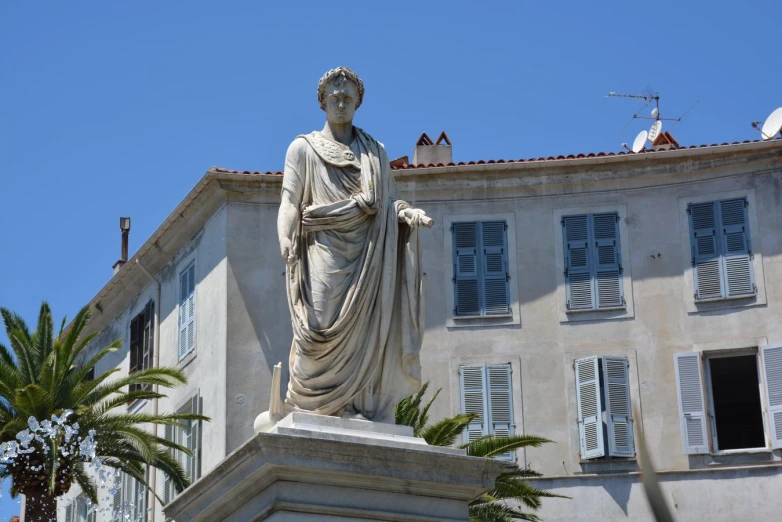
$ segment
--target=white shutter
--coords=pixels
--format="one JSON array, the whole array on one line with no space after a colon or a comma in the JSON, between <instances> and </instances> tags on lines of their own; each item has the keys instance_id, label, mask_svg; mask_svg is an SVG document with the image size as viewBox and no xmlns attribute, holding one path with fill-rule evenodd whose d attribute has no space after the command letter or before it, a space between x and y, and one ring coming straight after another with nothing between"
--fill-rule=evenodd
<instances>
[{"instance_id":1,"label":"white shutter","mask_svg":"<svg viewBox=\"0 0 782 522\"><path fill-rule=\"evenodd\" d=\"M577 407L581 455L582 459L589 459L601 457L605 455L603 436L600 389L599 382L598 361L596 356L575 360L576 388Z\"/></svg>"},{"instance_id":2,"label":"white shutter","mask_svg":"<svg viewBox=\"0 0 782 522\"><path fill-rule=\"evenodd\" d=\"M196 290L195 285L195 263L192 263L188 269L189 290L188 303L188 315L187 338L187 352L190 353L195 347L195 321L196 309L195 294Z\"/></svg>"},{"instance_id":3,"label":"white shutter","mask_svg":"<svg viewBox=\"0 0 782 522\"><path fill-rule=\"evenodd\" d=\"M200 468L200 450L201 422L195 420L191 422L190 448L194 454L190 460L191 468L189 471L191 482L195 482L200 476L201 469ZM200 398L198 394L192 398L191 405L191 412L194 414L200 414Z\"/></svg>"},{"instance_id":4,"label":"white shutter","mask_svg":"<svg viewBox=\"0 0 782 522\"><path fill-rule=\"evenodd\" d=\"M764 375L766 403L771 430L772 448L782 448L782 345L774 345L761 347Z\"/></svg>"},{"instance_id":5,"label":"white shutter","mask_svg":"<svg viewBox=\"0 0 782 522\"><path fill-rule=\"evenodd\" d=\"M122 514L122 493L124 473L119 477L115 479L115 491L113 495L113 501L112 506L113 514L112 518L121 518Z\"/></svg>"},{"instance_id":6,"label":"white shutter","mask_svg":"<svg viewBox=\"0 0 782 522\"><path fill-rule=\"evenodd\" d=\"M485 391L485 374L483 366L462 366L460 369L461 407L462 413L475 413L476 417L463 433L464 444L470 442L488 434L488 426L486 420L487 401Z\"/></svg>"},{"instance_id":7,"label":"white shutter","mask_svg":"<svg viewBox=\"0 0 782 522\"><path fill-rule=\"evenodd\" d=\"M173 499L174 494L172 480L168 475L164 473L164 503L166 504ZM174 427L170 425L165 426L164 438L168 441L174 441ZM173 455L174 450L168 448L169 454Z\"/></svg>"},{"instance_id":8,"label":"white shutter","mask_svg":"<svg viewBox=\"0 0 782 522\"><path fill-rule=\"evenodd\" d=\"M511 379L511 368L509 364L487 366L488 385L489 391L488 396L490 424L490 434L499 437L508 437L513 435L513 413ZM515 452L511 451L498 456L498 460L515 461Z\"/></svg>"},{"instance_id":9,"label":"white shutter","mask_svg":"<svg viewBox=\"0 0 782 522\"><path fill-rule=\"evenodd\" d=\"M614 357L604 356L602 360L606 407L606 421L608 437L608 454L612 456L630 457L634 456L633 431L632 413L631 408L629 378L629 363L627 357Z\"/></svg>"},{"instance_id":10,"label":"white shutter","mask_svg":"<svg viewBox=\"0 0 782 522\"><path fill-rule=\"evenodd\" d=\"M709 452L707 431L706 412L703 393L701 354L697 352L675 353L675 370L679 403L680 421L684 454L703 454Z\"/></svg>"},{"instance_id":11,"label":"white shutter","mask_svg":"<svg viewBox=\"0 0 782 522\"><path fill-rule=\"evenodd\" d=\"M186 354L187 340L187 317L188 317L186 305L189 293L188 288L188 283L187 270L184 270L180 276L179 328L179 337L178 356L180 360Z\"/></svg>"},{"instance_id":12,"label":"white shutter","mask_svg":"<svg viewBox=\"0 0 782 522\"><path fill-rule=\"evenodd\" d=\"M73 503L65 508L65 522L73 522L73 517L74 507Z\"/></svg>"}]
</instances>

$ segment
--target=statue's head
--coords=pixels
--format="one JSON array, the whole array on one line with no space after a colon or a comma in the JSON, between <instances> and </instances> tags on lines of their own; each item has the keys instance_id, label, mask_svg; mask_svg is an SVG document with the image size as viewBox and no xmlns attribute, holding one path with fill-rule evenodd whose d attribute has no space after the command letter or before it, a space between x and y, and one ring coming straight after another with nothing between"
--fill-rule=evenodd
<instances>
[{"instance_id":1,"label":"statue's head","mask_svg":"<svg viewBox=\"0 0 782 522\"><path fill-rule=\"evenodd\" d=\"M339 67L329 71L323 75L318 84L318 99L321 107L327 114L328 120L338 123L343 123L352 121L355 112L362 103L364 92L363 82L354 71L346 67Z\"/></svg>"}]
</instances>

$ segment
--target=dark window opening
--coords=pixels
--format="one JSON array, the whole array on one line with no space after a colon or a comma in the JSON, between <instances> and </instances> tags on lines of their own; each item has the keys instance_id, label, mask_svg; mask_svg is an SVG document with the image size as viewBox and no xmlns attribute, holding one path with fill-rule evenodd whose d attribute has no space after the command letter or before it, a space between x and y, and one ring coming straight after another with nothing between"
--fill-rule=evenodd
<instances>
[{"instance_id":1,"label":"dark window opening","mask_svg":"<svg viewBox=\"0 0 782 522\"><path fill-rule=\"evenodd\" d=\"M753 354L733 357L709 358L709 365L717 440L719 450L761 448L766 446L762 414L757 363L757 356Z\"/></svg>"}]
</instances>

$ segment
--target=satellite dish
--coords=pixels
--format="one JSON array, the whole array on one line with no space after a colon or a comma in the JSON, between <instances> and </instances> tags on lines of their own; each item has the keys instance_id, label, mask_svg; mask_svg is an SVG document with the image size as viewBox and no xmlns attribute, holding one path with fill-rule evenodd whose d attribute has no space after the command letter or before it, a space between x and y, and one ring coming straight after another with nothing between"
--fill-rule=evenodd
<instances>
[{"instance_id":1,"label":"satellite dish","mask_svg":"<svg viewBox=\"0 0 782 522\"><path fill-rule=\"evenodd\" d=\"M652 119L653 118L657 118L659 114L659 110L656 106L651 112Z\"/></svg>"},{"instance_id":2,"label":"satellite dish","mask_svg":"<svg viewBox=\"0 0 782 522\"><path fill-rule=\"evenodd\" d=\"M779 133L782 128L782 106L773 111L768 117L763 125L761 130L762 138L765 140L769 140L775 137Z\"/></svg>"},{"instance_id":3,"label":"satellite dish","mask_svg":"<svg viewBox=\"0 0 782 522\"><path fill-rule=\"evenodd\" d=\"M652 125L648 133L647 139L651 142L653 142L659 134L661 130L662 126L662 122L660 120L656 120Z\"/></svg>"},{"instance_id":4,"label":"satellite dish","mask_svg":"<svg viewBox=\"0 0 782 522\"><path fill-rule=\"evenodd\" d=\"M635 154L643 150L648 134L646 130L642 130L636 137L633 143L632 150Z\"/></svg>"}]
</instances>

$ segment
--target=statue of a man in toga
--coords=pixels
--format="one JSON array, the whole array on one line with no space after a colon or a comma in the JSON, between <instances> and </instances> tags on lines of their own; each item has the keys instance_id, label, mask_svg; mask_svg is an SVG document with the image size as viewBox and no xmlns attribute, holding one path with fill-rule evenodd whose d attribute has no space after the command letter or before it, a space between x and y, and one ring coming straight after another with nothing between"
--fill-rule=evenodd
<instances>
[{"instance_id":1,"label":"statue of a man in toga","mask_svg":"<svg viewBox=\"0 0 782 522\"><path fill-rule=\"evenodd\" d=\"M423 331L423 304L418 227L430 227L433 221L422 211L399 199L384 146L352 123L356 109L361 105L364 93L363 82L350 68L342 67L328 71L318 84L318 100L328 119L322 131L296 137L286 153L281 203L277 224L282 258L286 261L287 293L294 333L290 356L290 377L285 410L393 422L395 403L420 389L419 353Z\"/></svg>"}]
</instances>

